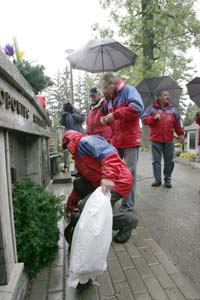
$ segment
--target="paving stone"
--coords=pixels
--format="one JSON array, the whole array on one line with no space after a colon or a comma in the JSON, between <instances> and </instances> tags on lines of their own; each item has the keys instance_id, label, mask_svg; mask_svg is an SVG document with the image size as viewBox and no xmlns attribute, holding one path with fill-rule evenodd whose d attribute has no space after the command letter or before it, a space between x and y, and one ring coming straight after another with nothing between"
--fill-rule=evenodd
<instances>
[{"instance_id":1,"label":"paving stone","mask_svg":"<svg viewBox=\"0 0 200 300\"><path fill-rule=\"evenodd\" d=\"M113 282L124 281L125 279L125 277L122 271L122 269L118 261L119 260L111 260L109 261L108 262L108 268L110 275L111 278Z\"/></svg>"},{"instance_id":2,"label":"paving stone","mask_svg":"<svg viewBox=\"0 0 200 300\"><path fill-rule=\"evenodd\" d=\"M100 299L102 300L119 300L117 298L113 296L114 297L104 297Z\"/></svg>"},{"instance_id":3,"label":"paving stone","mask_svg":"<svg viewBox=\"0 0 200 300\"><path fill-rule=\"evenodd\" d=\"M108 272L107 271L102 274L104 275L99 276L97 279L97 280L100 285L98 288L99 293L101 298L106 297L110 297L114 295L115 294L113 286L111 282L111 280Z\"/></svg>"},{"instance_id":4,"label":"paving stone","mask_svg":"<svg viewBox=\"0 0 200 300\"><path fill-rule=\"evenodd\" d=\"M156 254L156 257L158 260L163 266L169 275L170 274L178 273L178 270L174 265L168 258L164 253L162 254Z\"/></svg>"},{"instance_id":5,"label":"paving stone","mask_svg":"<svg viewBox=\"0 0 200 300\"><path fill-rule=\"evenodd\" d=\"M171 287L173 288L169 288L165 289L165 291L168 296L170 300L185 300L185 296L184 298L183 296L177 288L178 287Z\"/></svg>"},{"instance_id":6,"label":"paving stone","mask_svg":"<svg viewBox=\"0 0 200 300\"><path fill-rule=\"evenodd\" d=\"M46 300L47 294L47 287L46 289L44 288L42 289L31 289L30 296L29 300Z\"/></svg>"},{"instance_id":7,"label":"paving stone","mask_svg":"<svg viewBox=\"0 0 200 300\"><path fill-rule=\"evenodd\" d=\"M49 292L48 297L47 299L50 300L63 300L63 291L58 292L50 293Z\"/></svg>"},{"instance_id":8,"label":"paving stone","mask_svg":"<svg viewBox=\"0 0 200 300\"><path fill-rule=\"evenodd\" d=\"M151 249L154 254L162 254L164 253L160 247L158 245L153 239L147 239L145 240L148 245Z\"/></svg>"},{"instance_id":9,"label":"paving stone","mask_svg":"<svg viewBox=\"0 0 200 300\"><path fill-rule=\"evenodd\" d=\"M151 276L153 275L149 267L145 261L143 257L132 257L132 259L138 271L142 277L147 276Z\"/></svg>"},{"instance_id":10,"label":"paving stone","mask_svg":"<svg viewBox=\"0 0 200 300\"><path fill-rule=\"evenodd\" d=\"M64 252L63 254L63 249L61 249L59 248L53 261L52 264L53 267L62 266L63 264L63 260L64 258L63 259Z\"/></svg>"},{"instance_id":11,"label":"paving stone","mask_svg":"<svg viewBox=\"0 0 200 300\"><path fill-rule=\"evenodd\" d=\"M130 287L131 287L133 293L136 294L142 293L146 292L146 289L143 281L139 275L136 269L125 269L124 271L126 275L126 277Z\"/></svg>"},{"instance_id":12,"label":"paving stone","mask_svg":"<svg viewBox=\"0 0 200 300\"><path fill-rule=\"evenodd\" d=\"M97 291L97 287L94 285L92 285L92 286L84 291L82 291L82 292L77 295L79 295L79 299L82 300L99 300L98 292ZM65 299L68 300L68 298Z\"/></svg>"},{"instance_id":13,"label":"paving stone","mask_svg":"<svg viewBox=\"0 0 200 300\"><path fill-rule=\"evenodd\" d=\"M127 282L116 282L118 283L114 283L114 287L117 295L117 299L120 300L133 300L135 299L132 294L128 284Z\"/></svg>"},{"instance_id":14,"label":"paving stone","mask_svg":"<svg viewBox=\"0 0 200 300\"><path fill-rule=\"evenodd\" d=\"M112 246L111 245L109 252L107 260L110 260L117 259L116 255Z\"/></svg>"},{"instance_id":15,"label":"paving stone","mask_svg":"<svg viewBox=\"0 0 200 300\"><path fill-rule=\"evenodd\" d=\"M139 295L135 295L135 299L138 300L152 300L152 299L148 293L143 293Z\"/></svg>"},{"instance_id":16,"label":"paving stone","mask_svg":"<svg viewBox=\"0 0 200 300\"><path fill-rule=\"evenodd\" d=\"M200 296L188 280L180 273L174 273L176 274L172 274L171 277L174 281L184 296L189 299L194 300L195 298L195 300L200 298Z\"/></svg>"},{"instance_id":17,"label":"paving stone","mask_svg":"<svg viewBox=\"0 0 200 300\"><path fill-rule=\"evenodd\" d=\"M154 274L160 283L163 288L166 288L175 287L175 284L174 283L169 276L165 270L162 265L153 265L155 266L151 266L151 268Z\"/></svg>"},{"instance_id":18,"label":"paving stone","mask_svg":"<svg viewBox=\"0 0 200 300\"><path fill-rule=\"evenodd\" d=\"M36 278L37 279L33 280L32 284L31 289L35 290L39 289L43 289L47 288L48 284L48 280L39 280Z\"/></svg>"},{"instance_id":19,"label":"paving stone","mask_svg":"<svg viewBox=\"0 0 200 300\"><path fill-rule=\"evenodd\" d=\"M59 291L63 290L63 274L64 276L63 271L63 266L59 267L57 267L51 268L50 275L49 283L49 287L48 292L52 292Z\"/></svg>"},{"instance_id":20,"label":"paving stone","mask_svg":"<svg viewBox=\"0 0 200 300\"><path fill-rule=\"evenodd\" d=\"M137 233L133 238L133 242L135 246L139 248L142 247L147 247L148 245L147 239L143 239L140 235L138 231Z\"/></svg>"},{"instance_id":21,"label":"paving stone","mask_svg":"<svg viewBox=\"0 0 200 300\"><path fill-rule=\"evenodd\" d=\"M117 243L113 242L112 245L115 251L121 251L125 250L124 244Z\"/></svg>"},{"instance_id":22,"label":"paving stone","mask_svg":"<svg viewBox=\"0 0 200 300\"><path fill-rule=\"evenodd\" d=\"M167 296L156 279L155 277L144 277L143 279L153 300L168 300L168 298Z\"/></svg>"},{"instance_id":23,"label":"paving stone","mask_svg":"<svg viewBox=\"0 0 200 300\"><path fill-rule=\"evenodd\" d=\"M45 268L38 273L36 278L38 282L39 281L47 281L49 277L50 270L49 266L48 268Z\"/></svg>"},{"instance_id":24,"label":"paving stone","mask_svg":"<svg viewBox=\"0 0 200 300\"><path fill-rule=\"evenodd\" d=\"M144 248L140 248L139 250L141 254L144 258L147 263L147 264L151 266L152 265L157 264L159 263L155 256L153 254L150 248L148 247Z\"/></svg>"},{"instance_id":25,"label":"paving stone","mask_svg":"<svg viewBox=\"0 0 200 300\"><path fill-rule=\"evenodd\" d=\"M77 290L77 289L72 288L67 285L67 279L65 282L65 299L63 300L80 300L80 296Z\"/></svg>"},{"instance_id":26,"label":"paving stone","mask_svg":"<svg viewBox=\"0 0 200 300\"><path fill-rule=\"evenodd\" d=\"M133 268L134 268L134 266L129 255L128 255L127 251L118 251L117 254L117 256L119 260L120 264L122 268L122 269Z\"/></svg>"},{"instance_id":27,"label":"paving stone","mask_svg":"<svg viewBox=\"0 0 200 300\"><path fill-rule=\"evenodd\" d=\"M147 229L143 227L137 227L136 230L137 234L139 234L140 238L143 239L147 239L151 238L148 232L147 233Z\"/></svg>"},{"instance_id":28,"label":"paving stone","mask_svg":"<svg viewBox=\"0 0 200 300\"><path fill-rule=\"evenodd\" d=\"M141 256L140 252L139 251L135 245L134 244L132 239L129 239L127 243L125 243L125 246L127 250L129 255L132 257L136 257Z\"/></svg>"}]
</instances>

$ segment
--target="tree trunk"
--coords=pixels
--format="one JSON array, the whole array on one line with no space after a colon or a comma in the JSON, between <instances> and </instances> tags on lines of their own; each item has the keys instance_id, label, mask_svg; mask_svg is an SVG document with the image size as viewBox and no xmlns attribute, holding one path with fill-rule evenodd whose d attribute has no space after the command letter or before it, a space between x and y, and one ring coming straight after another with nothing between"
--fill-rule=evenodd
<instances>
[{"instance_id":1,"label":"tree trunk","mask_svg":"<svg viewBox=\"0 0 200 300\"><path fill-rule=\"evenodd\" d=\"M151 12L151 8L152 0L141 0L142 14L142 20L143 28L142 39L143 59L143 77L145 78L149 77L150 72L151 74L152 67L154 60L154 52L153 54L154 46L154 36L153 19L153 15Z\"/></svg>"}]
</instances>

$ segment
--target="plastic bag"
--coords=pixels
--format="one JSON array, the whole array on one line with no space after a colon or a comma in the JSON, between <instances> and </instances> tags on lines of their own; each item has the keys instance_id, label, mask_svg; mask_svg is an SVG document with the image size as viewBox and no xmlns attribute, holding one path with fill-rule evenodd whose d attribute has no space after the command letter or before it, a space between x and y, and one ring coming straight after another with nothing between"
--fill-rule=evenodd
<instances>
[{"instance_id":1,"label":"plastic bag","mask_svg":"<svg viewBox=\"0 0 200 300\"><path fill-rule=\"evenodd\" d=\"M79 283L86 283L90 279L95 280L96 276L106 270L107 266L106 261L112 239L112 209L110 201L111 193L104 194L101 187L98 187L92 194L87 201L82 212L79 220L75 228L73 235L70 257L69 273L68 286L75 288Z\"/></svg>"}]
</instances>

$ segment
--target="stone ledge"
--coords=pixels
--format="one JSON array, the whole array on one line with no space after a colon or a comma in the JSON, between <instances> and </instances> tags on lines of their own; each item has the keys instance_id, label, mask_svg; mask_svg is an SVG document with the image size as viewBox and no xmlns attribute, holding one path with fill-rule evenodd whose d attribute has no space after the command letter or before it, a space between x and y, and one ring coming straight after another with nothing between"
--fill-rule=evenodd
<instances>
[{"instance_id":1,"label":"stone ledge","mask_svg":"<svg viewBox=\"0 0 200 300\"><path fill-rule=\"evenodd\" d=\"M28 282L28 280L26 276L23 272L24 268L24 264L22 263L16 263L14 266L14 267L10 276L10 279L8 284L3 286L0 286L0 299L7 300L19 300L23 299L27 288Z\"/></svg>"}]
</instances>

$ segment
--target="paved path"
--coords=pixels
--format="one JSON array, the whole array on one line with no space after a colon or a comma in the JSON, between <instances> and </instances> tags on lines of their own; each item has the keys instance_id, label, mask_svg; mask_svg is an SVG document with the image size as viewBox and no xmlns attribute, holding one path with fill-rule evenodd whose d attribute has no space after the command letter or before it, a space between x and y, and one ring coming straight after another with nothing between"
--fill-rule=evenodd
<instances>
[{"instance_id":1,"label":"paved path","mask_svg":"<svg viewBox=\"0 0 200 300\"><path fill-rule=\"evenodd\" d=\"M29 300L185 300L200 300L200 296L190 283L171 262L156 242L151 237L145 228L141 219L138 228L134 231L130 240L125 244L120 244L112 243L108 258L108 269L103 275L98 277L97 280L100 285L92 287L80 294L75 290L67 287L68 269L68 254L67 245L63 238L64 219L59 222L60 234L59 249L56 257L51 266L42 271L33 282L29 297ZM54 186L55 193L59 195L69 193L69 186L58 184Z\"/></svg>"}]
</instances>

